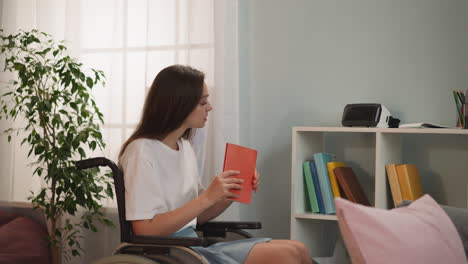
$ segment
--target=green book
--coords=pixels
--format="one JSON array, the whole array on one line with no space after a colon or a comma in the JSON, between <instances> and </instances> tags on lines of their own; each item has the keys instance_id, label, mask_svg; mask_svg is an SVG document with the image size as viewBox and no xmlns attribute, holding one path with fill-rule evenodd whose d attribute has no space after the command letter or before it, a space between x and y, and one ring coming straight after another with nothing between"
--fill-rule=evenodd
<instances>
[{"instance_id":1,"label":"green book","mask_svg":"<svg viewBox=\"0 0 468 264\"><path fill-rule=\"evenodd\" d=\"M316 191L312 180L312 176L309 161L305 161L303 164L303 169L307 192L311 207L313 213L320 213L320 212L317 200Z\"/></svg>"}]
</instances>

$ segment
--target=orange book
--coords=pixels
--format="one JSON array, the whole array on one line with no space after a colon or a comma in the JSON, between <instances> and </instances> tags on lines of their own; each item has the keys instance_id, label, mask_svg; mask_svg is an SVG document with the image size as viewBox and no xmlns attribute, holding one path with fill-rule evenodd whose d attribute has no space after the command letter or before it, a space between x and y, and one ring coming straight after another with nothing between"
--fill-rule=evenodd
<instances>
[{"instance_id":1,"label":"orange book","mask_svg":"<svg viewBox=\"0 0 468 264\"><path fill-rule=\"evenodd\" d=\"M240 195L240 197L232 199L232 200L248 204L251 202L253 183L256 166L257 151L256 150L233 144L227 142L226 147L224 162L223 171L231 170L235 170L240 171L240 174L230 177L234 177L245 180L242 184L242 190L231 190L231 192L235 194Z\"/></svg>"},{"instance_id":2,"label":"orange book","mask_svg":"<svg viewBox=\"0 0 468 264\"><path fill-rule=\"evenodd\" d=\"M390 187L391 193L395 208L399 203L403 202L402 201L402 195L400 185L398 178L396 167L399 165L397 164L386 164L386 167L385 165L388 180Z\"/></svg>"},{"instance_id":3,"label":"orange book","mask_svg":"<svg viewBox=\"0 0 468 264\"><path fill-rule=\"evenodd\" d=\"M341 194L334 171L335 168L341 167L345 167L347 165L343 162L328 162L327 165L328 173L333 194L334 198L341 197Z\"/></svg>"},{"instance_id":4,"label":"orange book","mask_svg":"<svg viewBox=\"0 0 468 264\"><path fill-rule=\"evenodd\" d=\"M401 165L397 165L396 168L402 196L402 200L415 200L423 195L420 181L420 177L416 165L410 164L403 164Z\"/></svg>"}]
</instances>

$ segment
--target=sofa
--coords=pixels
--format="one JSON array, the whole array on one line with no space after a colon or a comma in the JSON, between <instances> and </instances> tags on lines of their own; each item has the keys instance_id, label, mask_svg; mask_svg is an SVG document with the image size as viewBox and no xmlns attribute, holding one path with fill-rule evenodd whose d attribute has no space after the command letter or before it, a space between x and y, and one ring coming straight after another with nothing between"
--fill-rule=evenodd
<instances>
[{"instance_id":1,"label":"sofa","mask_svg":"<svg viewBox=\"0 0 468 264\"><path fill-rule=\"evenodd\" d=\"M38 210L34 210L31 205L27 203L9 202L0 202L0 264L28 264L32 263L39 264L46 264L51 263L51 254L47 236L48 235L46 221L44 214Z\"/></svg>"}]
</instances>

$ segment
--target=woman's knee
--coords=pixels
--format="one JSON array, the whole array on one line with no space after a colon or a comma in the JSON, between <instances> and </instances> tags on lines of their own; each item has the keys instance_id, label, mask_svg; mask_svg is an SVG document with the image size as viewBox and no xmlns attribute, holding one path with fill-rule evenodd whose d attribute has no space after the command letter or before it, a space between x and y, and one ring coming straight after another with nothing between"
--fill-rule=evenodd
<instances>
[{"instance_id":1,"label":"woman's knee","mask_svg":"<svg viewBox=\"0 0 468 264\"><path fill-rule=\"evenodd\" d=\"M247 258L245 264L258 263L269 263L294 264L303 263L307 264L312 263L312 259L310 255L307 247L302 242L294 240L273 240L266 243L261 243L254 246Z\"/></svg>"},{"instance_id":2,"label":"woman's knee","mask_svg":"<svg viewBox=\"0 0 468 264\"><path fill-rule=\"evenodd\" d=\"M303 256L301 255L301 251L298 246L285 240L280 241L276 240L267 243L257 244L251 251L247 258L246 262L247 264L254 263L279 263L283 264L288 263L303 263Z\"/></svg>"},{"instance_id":3,"label":"woman's knee","mask_svg":"<svg viewBox=\"0 0 468 264\"><path fill-rule=\"evenodd\" d=\"M297 248L301 253L309 255L309 250L306 245L302 242L295 240L291 240L295 245Z\"/></svg>"},{"instance_id":4,"label":"woman's knee","mask_svg":"<svg viewBox=\"0 0 468 264\"><path fill-rule=\"evenodd\" d=\"M299 245L295 243L289 243L290 253L294 258L301 259L303 258L303 253Z\"/></svg>"},{"instance_id":5,"label":"woman's knee","mask_svg":"<svg viewBox=\"0 0 468 264\"><path fill-rule=\"evenodd\" d=\"M294 259L298 261L297 263L302 263L308 254L308 250L304 244L302 242L293 240L283 240L281 244L283 244L283 249L288 256L289 258Z\"/></svg>"},{"instance_id":6,"label":"woman's knee","mask_svg":"<svg viewBox=\"0 0 468 264\"><path fill-rule=\"evenodd\" d=\"M307 263L310 261L311 257L309 251L309 250L305 245L305 244L299 241L295 240L291 240L291 243L294 245L295 249L301 257L302 261L306 263Z\"/></svg>"}]
</instances>

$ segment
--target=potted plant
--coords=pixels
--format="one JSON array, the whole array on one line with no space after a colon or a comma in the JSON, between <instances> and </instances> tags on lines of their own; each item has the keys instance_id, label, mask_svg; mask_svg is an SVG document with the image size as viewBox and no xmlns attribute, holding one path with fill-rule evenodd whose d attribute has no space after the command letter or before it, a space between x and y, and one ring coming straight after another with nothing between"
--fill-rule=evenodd
<instances>
[{"instance_id":1,"label":"potted plant","mask_svg":"<svg viewBox=\"0 0 468 264\"><path fill-rule=\"evenodd\" d=\"M67 51L64 42L55 42L50 35L34 30L27 32L21 31L13 35L7 35L0 29L0 46L4 63L4 70L15 73L16 77L10 81L6 92L0 96L0 117L13 120L21 119L21 127L6 129L10 142L12 133L24 135L20 145L27 144L29 148L28 157L32 157L33 174L41 178L43 186L29 197L34 208L42 210L45 214L49 225L49 241L51 245L53 264L60 263L62 253L66 260L83 252L79 242L80 232L83 228L96 231L95 223L98 221L106 225L112 225L111 221L102 214L100 201L107 197L113 198L113 188L111 178L97 170L76 170L74 161L86 158L86 150L102 149L104 145L99 125L103 123L103 116L91 95L92 88L100 84L104 85L104 75L102 71L93 69L85 70L82 64L67 55ZM86 211L78 221L70 220L79 210Z\"/></svg>"}]
</instances>

